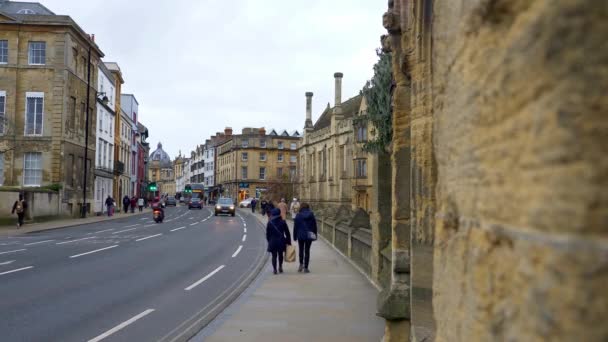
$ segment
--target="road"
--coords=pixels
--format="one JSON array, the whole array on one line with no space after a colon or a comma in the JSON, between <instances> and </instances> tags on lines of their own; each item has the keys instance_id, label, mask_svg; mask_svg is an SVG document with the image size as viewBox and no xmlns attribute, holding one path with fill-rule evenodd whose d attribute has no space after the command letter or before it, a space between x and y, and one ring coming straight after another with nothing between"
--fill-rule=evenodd
<instances>
[{"instance_id":1,"label":"road","mask_svg":"<svg viewBox=\"0 0 608 342\"><path fill-rule=\"evenodd\" d=\"M212 208L190 211L183 207L167 208L165 223L159 224L153 223L150 214L15 237L0 238L0 334L2 341L143 341L170 340L178 335L195 319L205 315L240 284L265 254L264 234L255 218L245 211L237 213L235 217L213 215Z\"/></svg>"}]
</instances>

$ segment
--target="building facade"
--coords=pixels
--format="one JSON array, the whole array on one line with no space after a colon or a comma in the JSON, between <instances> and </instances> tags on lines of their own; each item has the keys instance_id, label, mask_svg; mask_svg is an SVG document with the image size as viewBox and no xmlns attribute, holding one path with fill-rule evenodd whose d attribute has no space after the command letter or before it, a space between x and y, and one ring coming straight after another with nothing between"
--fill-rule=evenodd
<instances>
[{"instance_id":1,"label":"building facade","mask_svg":"<svg viewBox=\"0 0 608 342\"><path fill-rule=\"evenodd\" d=\"M302 139L298 132L289 133L285 131L278 132L274 130L267 133L264 128L244 128L241 134L233 135L231 128L225 128L225 141L217 146L217 175L216 182L220 185L223 196L230 197L237 201L250 197L264 197L276 201L283 197L287 198L293 196L297 190L298 152Z\"/></svg>"},{"instance_id":2,"label":"building facade","mask_svg":"<svg viewBox=\"0 0 608 342\"><path fill-rule=\"evenodd\" d=\"M162 148L162 144L159 142L156 150L151 153L149 159L149 179L151 183L156 183L157 192L151 196L175 195L176 186L174 176L173 164L170 157Z\"/></svg>"},{"instance_id":3,"label":"building facade","mask_svg":"<svg viewBox=\"0 0 608 342\"><path fill-rule=\"evenodd\" d=\"M128 191L125 193L129 196L139 196L140 184L137 176L139 159L138 154L139 149L138 146L139 134L137 125L138 121L138 110L139 104L134 95L132 94L121 94L121 105L122 113L126 116L126 120L122 120L127 126L128 145L126 154L128 154L127 160L128 164L126 168L129 172L128 173L129 180Z\"/></svg>"},{"instance_id":4,"label":"building facade","mask_svg":"<svg viewBox=\"0 0 608 342\"><path fill-rule=\"evenodd\" d=\"M121 92L124 81L121 70L118 64L114 62L104 62L106 68L110 71L114 78L114 108L115 112L114 135L114 169L113 192L116 204L120 209L122 206L122 198L124 195L123 191L125 167L124 158L124 148L123 144L124 136L124 126L121 111Z\"/></svg>"},{"instance_id":5,"label":"building facade","mask_svg":"<svg viewBox=\"0 0 608 342\"><path fill-rule=\"evenodd\" d=\"M114 135L115 115L114 108L115 80L111 73L102 62L98 64L98 85L99 95L97 99L97 140L94 191L95 200L93 210L94 212L101 213L105 212L106 208L104 204L107 196L114 197L113 191L114 151Z\"/></svg>"},{"instance_id":6,"label":"building facade","mask_svg":"<svg viewBox=\"0 0 608 342\"><path fill-rule=\"evenodd\" d=\"M175 193L181 193L185 190L185 185L188 184L187 180L185 177L186 173L185 172L185 166L187 159L184 155L183 157L180 150L179 155L175 159L173 163L174 170L175 186Z\"/></svg>"},{"instance_id":7,"label":"building facade","mask_svg":"<svg viewBox=\"0 0 608 342\"><path fill-rule=\"evenodd\" d=\"M137 160L138 158L137 167L137 181L139 185L137 195L139 197L147 198L147 192L149 180L148 177L148 158L150 149L149 144L146 140L148 139L149 135L148 128L138 121L137 125L138 133L138 139L137 143L138 145Z\"/></svg>"},{"instance_id":8,"label":"building facade","mask_svg":"<svg viewBox=\"0 0 608 342\"><path fill-rule=\"evenodd\" d=\"M93 194L94 164L96 144L96 105L98 65L103 54L93 40L68 16L56 15L40 4L3 1L0 5L0 132L0 184L21 187L39 187L54 184L61 188L61 206L64 213L79 215L82 211L84 187L86 183L87 211L91 209L94 198ZM85 146L85 135L88 131L88 145ZM27 6L28 14L19 6ZM86 182L83 176L88 170Z\"/></svg>"}]
</instances>

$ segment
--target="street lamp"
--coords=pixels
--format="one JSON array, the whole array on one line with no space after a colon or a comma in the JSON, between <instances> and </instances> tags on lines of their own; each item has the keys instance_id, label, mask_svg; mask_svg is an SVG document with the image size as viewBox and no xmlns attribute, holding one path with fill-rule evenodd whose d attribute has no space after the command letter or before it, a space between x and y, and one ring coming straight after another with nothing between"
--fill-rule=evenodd
<instances>
[{"instance_id":1,"label":"street lamp","mask_svg":"<svg viewBox=\"0 0 608 342\"><path fill-rule=\"evenodd\" d=\"M86 199L87 193L87 187L88 167L87 163L88 159L88 149L89 127L90 98L91 80L91 42L89 42L88 52L87 75L87 84L86 101L85 128L85 134L84 157L84 165L83 192L83 199L82 212L81 217L86 219L87 207Z\"/></svg>"}]
</instances>

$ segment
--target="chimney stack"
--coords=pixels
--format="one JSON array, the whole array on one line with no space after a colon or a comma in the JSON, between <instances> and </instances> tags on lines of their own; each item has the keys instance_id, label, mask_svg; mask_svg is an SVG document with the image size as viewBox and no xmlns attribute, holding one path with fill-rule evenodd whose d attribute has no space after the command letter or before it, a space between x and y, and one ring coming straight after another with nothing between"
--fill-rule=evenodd
<instances>
[{"instance_id":1,"label":"chimney stack","mask_svg":"<svg viewBox=\"0 0 608 342\"><path fill-rule=\"evenodd\" d=\"M305 128L311 128L312 126L312 102L313 92L307 92L305 93L306 99L306 115Z\"/></svg>"},{"instance_id":2,"label":"chimney stack","mask_svg":"<svg viewBox=\"0 0 608 342\"><path fill-rule=\"evenodd\" d=\"M266 132L265 127L261 127L259 130L259 134L262 136L265 136L266 134Z\"/></svg>"},{"instance_id":3,"label":"chimney stack","mask_svg":"<svg viewBox=\"0 0 608 342\"><path fill-rule=\"evenodd\" d=\"M224 134L229 137L230 136L232 136L232 132L233 132L231 127L226 127L224 131Z\"/></svg>"},{"instance_id":4,"label":"chimney stack","mask_svg":"<svg viewBox=\"0 0 608 342\"><path fill-rule=\"evenodd\" d=\"M339 107L341 106L341 102L342 84L343 73L339 72L334 73L335 83L335 101L334 105L335 107Z\"/></svg>"}]
</instances>

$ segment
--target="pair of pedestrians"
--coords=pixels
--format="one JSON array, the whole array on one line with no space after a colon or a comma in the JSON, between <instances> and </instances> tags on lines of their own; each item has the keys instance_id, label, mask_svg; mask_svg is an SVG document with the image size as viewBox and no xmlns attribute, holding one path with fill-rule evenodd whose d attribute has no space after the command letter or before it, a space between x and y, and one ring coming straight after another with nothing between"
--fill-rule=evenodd
<instances>
[{"instance_id":1,"label":"pair of pedestrians","mask_svg":"<svg viewBox=\"0 0 608 342\"><path fill-rule=\"evenodd\" d=\"M296 216L294 222L294 241L298 241L299 257L299 264L298 272L309 273L310 253L312 242L317 239L317 228L316 219L308 204L303 202L299 212ZM266 229L266 236L268 244L267 251L273 255L271 260L274 274L283 273L283 255L286 251L288 245L291 246L291 236L286 222L282 217L280 209L275 208L270 211L270 217Z\"/></svg>"}]
</instances>

